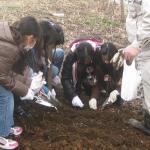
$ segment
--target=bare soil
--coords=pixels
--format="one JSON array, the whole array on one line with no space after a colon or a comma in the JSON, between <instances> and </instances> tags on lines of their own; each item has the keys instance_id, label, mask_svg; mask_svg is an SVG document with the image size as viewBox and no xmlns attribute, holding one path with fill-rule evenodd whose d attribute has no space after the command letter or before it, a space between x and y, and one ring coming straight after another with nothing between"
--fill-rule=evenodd
<instances>
[{"instance_id":1,"label":"bare soil","mask_svg":"<svg viewBox=\"0 0 150 150\"><path fill-rule=\"evenodd\" d=\"M132 117L142 120L142 115L140 111L140 102L136 101L131 103L126 103L120 107L112 106L105 109L101 110L99 104L99 110L95 111L89 109L87 103L89 101L85 101L86 107L82 109L73 108L63 99L58 98L63 102L63 107L57 111L33 103L28 106L28 112L30 112L32 116L28 118L17 118L17 123L23 126L25 131L23 135L16 140L19 140L20 144L19 150L150 150L150 137L128 125L128 119Z\"/></svg>"},{"instance_id":2,"label":"bare soil","mask_svg":"<svg viewBox=\"0 0 150 150\"><path fill-rule=\"evenodd\" d=\"M72 108L70 104L65 99L62 94L58 99L65 105L57 112L55 111L31 102L25 107L27 111L31 113L31 117L25 118L15 116L16 124L23 126L24 132L22 136L17 139L20 144L19 150L150 150L150 137L139 131L133 128L127 124L128 119L132 117L142 120L142 115L140 111L141 105L138 101L131 103L127 103L120 107L110 107L102 111L99 104L99 110L95 111L90 110L87 106L83 109ZM120 6L105 0L33 0L0 0L0 19L11 23L23 16L32 15L39 19L51 19L56 21L64 28L66 42L64 46L65 52L70 42L81 35L86 35L99 36L107 41L111 41L115 43L118 48L123 47L127 45L127 40L124 25L125 24L122 20ZM64 13L64 17L59 17L53 16L53 13ZM89 101L85 101L86 104Z\"/></svg>"}]
</instances>

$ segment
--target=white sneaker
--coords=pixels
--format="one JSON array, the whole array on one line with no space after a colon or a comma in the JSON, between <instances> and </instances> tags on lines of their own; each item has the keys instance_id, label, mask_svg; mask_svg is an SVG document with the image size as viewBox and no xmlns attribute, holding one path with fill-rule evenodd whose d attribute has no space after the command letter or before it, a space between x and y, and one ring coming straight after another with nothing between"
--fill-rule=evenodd
<instances>
[{"instance_id":1,"label":"white sneaker","mask_svg":"<svg viewBox=\"0 0 150 150\"><path fill-rule=\"evenodd\" d=\"M0 137L0 148L5 149L11 150L17 148L19 146L18 142L10 139L5 139L7 138Z\"/></svg>"},{"instance_id":2,"label":"white sneaker","mask_svg":"<svg viewBox=\"0 0 150 150\"><path fill-rule=\"evenodd\" d=\"M18 136L22 134L23 130L23 128L18 126L14 127L12 127L10 131L10 135Z\"/></svg>"},{"instance_id":3,"label":"white sneaker","mask_svg":"<svg viewBox=\"0 0 150 150\"><path fill-rule=\"evenodd\" d=\"M84 105L81 100L78 96L75 96L72 101L72 104L73 106L82 108Z\"/></svg>"},{"instance_id":4,"label":"white sneaker","mask_svg":"<svg viewBox=\"0 0 150 150\"><path fill-rule=\"evenodd\" d=\"M95 98L91 98L93 99L89 100L89 107L94 110L97 110L97 100Z\"/></svg>"}]
</instances>

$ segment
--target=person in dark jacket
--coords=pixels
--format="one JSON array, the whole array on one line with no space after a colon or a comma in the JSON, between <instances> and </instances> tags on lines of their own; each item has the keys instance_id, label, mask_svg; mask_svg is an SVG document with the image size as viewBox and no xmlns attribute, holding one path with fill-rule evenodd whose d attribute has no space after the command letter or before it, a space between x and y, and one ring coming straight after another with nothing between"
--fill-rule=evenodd
<instances>
[{"instance_id":1,"label":"person in dark jacket","mask_svg":"<svg viewBox=\"0 0 150 150\"><path fill-rule=\"evenodd\" d=\"M30 83L26 84L26 78L22 75L25 67L24 62L24 61L26 57L26 53L31 49L32 49L40 36L40 29L39 25L34 17L27 16L19 20L19 22L18 26L13 26L15 25L10 26L7 22L0 22L0 33L1 31L0 38L0 148L5 149L13 149L17 147L18 146L18 142L9 139L8 141L7 137L11 134L16 135L16 136L21 134L22 132L22 128L20 127L13 127L14 124L13 115L14 100L12 92L20 96L22 100L27 99L32 100L38 89L40 89L43 84L42 74L41 73L33 79Z\"/></svg>"},{"instance_id":2,"label":"person in dark jacket","mask_svg":"<svg viewBox=\"0 0 150 150\"><path fill-rule=\"evenodd\" d=\"M101 47L101 50L96 52L95 59L96 73L97 71L98 76L102 77L101 78L101 86L105 92L105 97L107 97L106 102L108 99L112 102L117 102L114 104L121 105L122 101L120 94L121 90L121 83L122 77L123 67L116 68L111 61L114 56L118 51L116 47L113 43L109 42L105 42Z\"/></svg>"},{"instance_id":3,"label":"person in dark jacket","mask_svg":"<svg viewBox=\"0 0 150 150\"><path fill-rule=\"evenodd\" d=\"M50 84L54 87L58 87L56 86L61 84L61 83L59 75L61 67L63 62L64 56L64 50L61 48L59 48L57 47L64 44L64 33L62 27L56 23L50 20L42 20L44 21L40 21L40 25L42 30L43 46L45 56L45 60L47 67L47 71L46 69L47 74L46 76L50 75L52 79ZM52 61L51 62L50 70L51 74L48 73L48 60ZM47 79L48 81L48 76Z\"/></svg>"},{"instance_id":4,"label":"person in dark jacket","mask_svg":"<svg viewBox=\"0 0 150 150\"><path fill-rule=\"evenodd\" d=\"M113 43L107 42L103 43L102 41L98 41L94 39L88 39L83 39L77 40L73 42L72 43L70 47L71 51L68 54L64 62L63 68L62 71L62 84L64 89L64 93L66 97L69 101L71 101L73 106L80 107L82 108L84 105L82 101L79 97L80 91L81 93L82 88L84 88L86 92L86 94L90 96L89 107L92 109L97 109L97 100L102 90L106 92L106 96L108 97L110 93L117 90L117 94L119 95L120 89L120 84L122 73L122 67L118 70L115 69L111 63L111 59L112 59L115 53L117 53L117 49ZM86 64L86 60L91 60Z\"/></svg>"},{"instance_id":5,"label":"person in dark jacket","mask_svg":"<svg viewBox=\"0 0 150 150\"><path fill-rule=\"evenodd\" d=\"M55 89L57 95L57 89L58 89L61 82L59 77L59 73L61 68L64 57L64 50L60 48L57 48L58 45L64 44L64 33L62 27L56 23L55 23L52 21L46 20L42 20L41 22L40 20L40 25L42 33L41 37L32 50L28 52L26 60L26 65L30 67L34 73L38 73L38 71L42 71L45 76L47 75L47 63L48 55L49 51L52 51L52 63L51 67L52 79L52 85ZM15 111L17 115L26 116L30 115L23 109L23 107L22 102L18 96L16 94L15 96ZM47 89L48 92L48 87L45 85L44 89ZM49 50L48 45L52 45L52 46Z\"/></svg>"},{"instance_id":6,"label":"person in dark jacket","mask_svg":"<svg viewBox=\"0 0 150 150\"><path fill-rule=\"evenodd\" d=\"M109 42L105 42L101 47L101 50L96 52L95 59L95 63L97 70L97 72L99 72L103 79L102 81L103 81L102 85L104 89L107 93L108 96L110 92L116 89L120 92L120 83L119 83L121 79L122 75L123 68L121 67L117 70L113 65L111 62L111 60L113 57L118 51L116 47L113 43Z\"/></svg>"},{"instance_id":7,"label":"person in dark jacket","mask_svg":"<svg viewBox=\"0 0 150 150\"><path fill-rule=\"evenodd\" d=\"M73 106L82 108L84 106L83 102L79 97L81 93L82 88L84 88L86 92L86 94L90 96L89 105L90 108L96 110L97 108L97 99L99 96L99 90L96 73L93 59L94 61L94 54L96 50L100 49L102 42L101 40L86 38L85 39L81 39L73 41L70 46L71 52L70 50L66 57L64 61L62 71L62 79L61 79L64 91L64 93L67 99L71 102Z\"/></svg>"}]
</instances>

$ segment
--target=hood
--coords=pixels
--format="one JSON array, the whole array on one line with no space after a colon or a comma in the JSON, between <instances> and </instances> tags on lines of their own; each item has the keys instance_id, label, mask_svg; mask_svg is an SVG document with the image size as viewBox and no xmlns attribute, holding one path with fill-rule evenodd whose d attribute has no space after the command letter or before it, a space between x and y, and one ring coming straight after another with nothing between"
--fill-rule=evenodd
<instances>
[{"instance_id":1,"label":"hood","mask_svg":"<svg viewBox=\"0 0 150 150\"><path fill-rule=\"evenodd\" d=\"M15 43L13 39L12 35L8 22L0 22L0 40L9 42L10 43Z\"/></svg>"}]
</instances>

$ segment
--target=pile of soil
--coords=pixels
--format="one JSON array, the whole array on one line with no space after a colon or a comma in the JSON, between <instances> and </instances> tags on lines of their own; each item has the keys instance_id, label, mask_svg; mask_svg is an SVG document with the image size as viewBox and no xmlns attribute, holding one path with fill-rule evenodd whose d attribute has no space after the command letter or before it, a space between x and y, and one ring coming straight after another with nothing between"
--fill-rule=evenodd
<instances>
[{"instance_id":1,"label":"pile of soil","mask_svg":"<svg viewBox=\"0 0 150 150\"><path fill-rule=\"evenodd\" d=\"M91 110L88 108L87 101L85 103L85 108L83 109L72 108L71 105L63 100L63 107L58 110L58 111L30 102L26 108L30 112L31 116L27 118L23 117L16 117L16 122L24 127L24 134L20 138L16 139L19 140L20 144L19 150L150 150L150 145L149 141L150 137L128 125L128 118L134 117L140 120L142 119L142 115L140 109L140 105L138 101L136 101L133 103L125 103L121 106L110 106L103 110L99 109L96 111Z\"/></svg>"}]
</instances>

